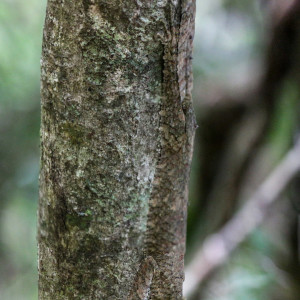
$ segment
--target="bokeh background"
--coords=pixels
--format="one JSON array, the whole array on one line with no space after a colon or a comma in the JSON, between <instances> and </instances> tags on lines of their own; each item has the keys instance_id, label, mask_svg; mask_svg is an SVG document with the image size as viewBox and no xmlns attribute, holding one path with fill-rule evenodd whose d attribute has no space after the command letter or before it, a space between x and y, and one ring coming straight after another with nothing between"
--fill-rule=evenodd
<instances>
[{"instance_id":1,"label":"bokeh background","mask_svg":"<svg viewBox=\"0 0 300 300\"><path fill-rule=\"evenodd\" d=\"M235 213L276 165L293 143L293 138L296 134L299 99L300 52L297 58L300 42L300 27L293 14L289 15L289 5L298 1L254 0L197 0L197 9L194 60L194 104L199 126L196 137L190 190L187 251L187 264L198 250L204 239L221 228ZM0 5L0 300L37 300L37 269L36 216L38 193L40 101L39 96L39 81L42 32L46 0L1 0ZM204 281L191 299L212 300L299 300L299 271L297 229L297 214L292 204L290 193L286 191L270 209L263 224L244 241L223 266L219 268ZM289 24L284 18L295 18Z\"/></svg>"}]
</instances>

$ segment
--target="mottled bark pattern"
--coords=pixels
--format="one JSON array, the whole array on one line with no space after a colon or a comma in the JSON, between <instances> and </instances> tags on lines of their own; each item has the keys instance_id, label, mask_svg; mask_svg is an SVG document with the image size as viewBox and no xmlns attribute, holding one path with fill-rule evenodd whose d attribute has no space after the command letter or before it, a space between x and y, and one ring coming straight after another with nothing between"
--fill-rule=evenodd
<instances>
[{"instance_id":1,"label":"mottled bark pattern","mask_svg":"<svg viewBox=\"0 0 300 300\"><path fill-rule=\"evenodd\" d=\"M195 0L77 0L48 0L42 56L42 89L41 159L39 221L39 300L74 299L182 299L183 261L185 246L185 232L187 189L195 124L191 101L191 54L194 24Z\"/></svg>"}]
</instances>

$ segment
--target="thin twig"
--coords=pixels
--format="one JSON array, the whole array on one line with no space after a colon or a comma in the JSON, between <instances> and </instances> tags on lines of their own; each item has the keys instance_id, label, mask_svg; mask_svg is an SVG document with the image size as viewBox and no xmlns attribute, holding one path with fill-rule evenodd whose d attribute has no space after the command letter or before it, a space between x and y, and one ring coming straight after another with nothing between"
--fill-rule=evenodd
<instances>
[{"instance_id":1,"label":"thin twig","mask_svg":"<svg viewBox=\"0 0 300 300\"><path fill-rule=\"evenodd\" d=\"M254 194L229 222L218 232L208 237L204 242L202 248L198 252L187 268L185 273L184 292L185 297L191 295L197 287L212 271L225 262L233 250L256 228L262 223L267 213L267 209L278 197L284 190L294 177L300 170L300 141L298 141L294 147L290 150L282 161L277 167L263 183Z\"/></svg>"}]
</instances>

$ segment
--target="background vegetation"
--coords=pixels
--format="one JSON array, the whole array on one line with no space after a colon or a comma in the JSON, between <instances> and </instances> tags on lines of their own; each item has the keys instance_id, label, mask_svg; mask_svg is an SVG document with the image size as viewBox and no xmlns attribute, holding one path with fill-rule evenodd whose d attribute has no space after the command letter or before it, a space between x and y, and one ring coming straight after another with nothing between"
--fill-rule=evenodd
<instances>
[{"instance_id":1,"label":"background vegetation","mask_svg":"<svg viewBox=\"0 0 300 300\"><path fill-rule=\"evenodd\" d=\"M268 62L268 47L277 18L268 4L277 1L229 0L197 1L197 20L194 57L194 101L199 127L197 132L191 182L189 212L187 262L191 259L205 237L218 230L233 214L252 193L285 153L292 143L298 108L298 86L292 74L280 80L281 89L277 92L272 108L266 110L266 126L260 127L260 103L257 98L267 97L256 92ZM39 145L39 79L42 30L46 1L30 0L1 0L0 6L0 190L0 300L37 299L36 215L38 194ZM296 228L296 213L286 193L271 210L263 225L249 236L223 267L212 274L195 294L193 299L210 300L256 300L297 299L298 288L296 282L298 271ZM248 143L252 138L256 142L255 147ZM234 142L236 136L240 136L238 143ZM216 195L212 194L216 189L221 192Z\"/></svg>"}]
</instances>

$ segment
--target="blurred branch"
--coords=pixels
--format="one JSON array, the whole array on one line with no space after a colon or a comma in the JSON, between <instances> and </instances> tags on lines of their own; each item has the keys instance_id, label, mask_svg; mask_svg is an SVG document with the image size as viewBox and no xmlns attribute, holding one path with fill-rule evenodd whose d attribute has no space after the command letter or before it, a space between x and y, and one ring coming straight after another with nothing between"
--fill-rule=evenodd
<instances>
[{"instance_id":1,"label":"blurred branch","mask_svg":"<svg viewBox=\"0 0 300 300\"><path fill-rule=\"evenodd\" d=\"M210 220L206 228L206 234L218 229L231 217L236 205L238 197L243 187L243 182L245 175L256 158L256 154L260 150L272 122L274 109L279 101L282 89L295 68L296 57L297 53L300 33L299 32L300 1L296 0L284 7L278 2L272 6L273 13L277 11L277 17L273 17L271 35L266 51L263 74L257 80L255 86L247 87L244 91L229 95L213 88L210 92L206 93L208 101L199 110L202 115L200 122L199 134L201 149L200 157L201 165L200 181L202 186L201 193L202 197L201 210ZM218 206L220 213L216 215L214 209Z\"/></svg>"},{"instance_id":2,"label":"blurred branch","mask_svg":"<svg viewBox=\"0 0 300 300\"><path fill-rule=\"evenodd\" d=\"M297 66L296 61L297 63L298 48L297 44L299 40L300 28L299 24L300 8L300 0L287 1L285 4L281 3L286 1L273 1L273 10L272 14L280 17L273 16L272 20L273 22L273 27L269 44L266 52L265 65L265 69L263 77L258 88L258 95L262 96L263 103L268 108L272 108L279 90L284 80Z\"/></svg>"},{"instance_id":3,"label":"blurred branch","mask_svg":"<svg viewBox=\"0 0 300 300\"><path fill-rule=\"evenodd\" d=\"M197 287L212 271L225 262L234 249L256 228L262 223L267 213L267 208L274 202L300 170L300 141L298 141L294 148L289 151L286 156L278 166L258 189L257 191L225 226L219 232L208 237L204 242L202 247L186 269L184 288L184 292L185 296L189 296Z\"/></svg>"}]
</instances>

